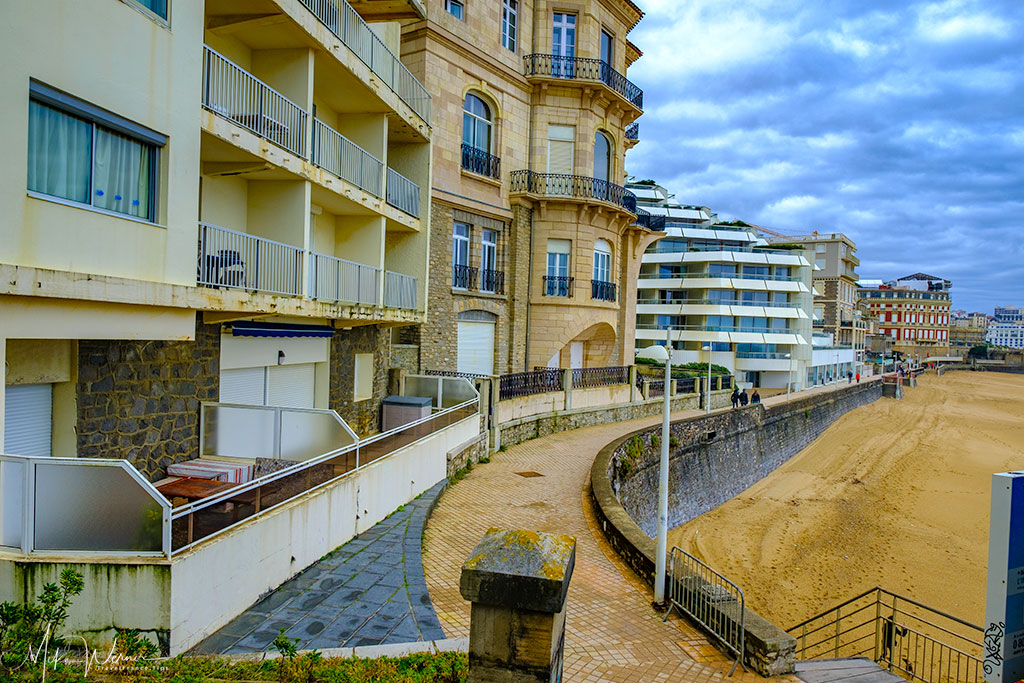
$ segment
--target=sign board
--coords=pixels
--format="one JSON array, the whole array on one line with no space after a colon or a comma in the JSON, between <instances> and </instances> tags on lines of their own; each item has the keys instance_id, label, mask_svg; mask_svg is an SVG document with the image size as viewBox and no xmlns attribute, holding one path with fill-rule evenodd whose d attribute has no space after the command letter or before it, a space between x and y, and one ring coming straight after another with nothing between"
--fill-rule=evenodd
<instances>
[{"instance_id":1,"label":"sign board","mask_svg":"<svg viewBox=\"0 0 1024 683\"><path fill-rule=\"evenodd\" d=\"M984 664L985 680L989 683L1013 683L1024 679L1024 472L994 473L992 488L984 645Z\"/></svg>"}]
</instances>

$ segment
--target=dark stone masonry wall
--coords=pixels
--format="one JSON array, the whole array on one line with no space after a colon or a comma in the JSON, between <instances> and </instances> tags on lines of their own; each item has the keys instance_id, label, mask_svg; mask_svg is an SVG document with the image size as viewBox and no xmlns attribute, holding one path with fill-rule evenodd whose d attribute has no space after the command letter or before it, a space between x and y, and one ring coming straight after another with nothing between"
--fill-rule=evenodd
<instances>
[{"instance_id":1,"label":"dark stone masonry wall","mask_svg":"<svg viewBox=\"0 0 1024 683\"><path fill-rule=\"evenodd\" d=\"M202 325L197 319L196 341L166 341L80 340L78 356L78 405L77 428L79 457L125 458L151 481L164 478L167 465L199 456L199 406L202 401L217 401L219 387L220 325Z\"/></svg>"},{"instance_id":2,"label":"dark stone masonry wall","mask_svg":"<svg viewBox=\"0 0 1024 683\"><path fill-rule=\"evenodd\" d=\"M359 436L368 436L380 430L380 405L387 392L388 370L390 366L390 329L374 325L336 331L331 339L329 407L337 412ZM360 401L354 401L354 380L355 354L373 353L374 376L372 398Z\"/></svg>"}]
</instances>

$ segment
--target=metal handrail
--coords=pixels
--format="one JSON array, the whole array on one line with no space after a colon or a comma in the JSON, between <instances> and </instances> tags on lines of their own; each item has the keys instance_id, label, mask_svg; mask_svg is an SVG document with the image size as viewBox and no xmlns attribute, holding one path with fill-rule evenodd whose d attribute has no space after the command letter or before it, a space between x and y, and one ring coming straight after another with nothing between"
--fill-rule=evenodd
<instances>
[{"instance_id":1,"label":"metal handrail","mask_svg":"<svg viewBox=\"0 0 1024 683\"><path fill-rule=\"evenodd\" d=\"M313 141L310 160L314 164L338 177L354 184L378 198L382 197L381 188L384 164L374 156L320 120L313 118Z\"/></svg>"},{"instance_id":2,"label":"metal handrail","mask_svg":"<svg viewBox=\"0 0 1024 683\"><path fill-rule=\"evenodd\" d=\"M385 271L384 304L387 307L405 309L417 309L417 278L407 275L390 271Z\"/></svg>"},{"instance_id":3,"label":"metal handrail","mask_svg":"<svg viewBox=\"0 0 1024 683\"><path fill-rule=\"evenodd\" d=\"M592 280L592 299L604 301L615 302L617 297L617 287L616 283L598 280Z\"/></svg>"},{"instance_id":4,"label":"metal handrail","mask_svg":"<svg viewBox=\"0 0 1024 683\"><path fill-rule=\"evenodd\" d=\"M504 285L505 275L504 271L489 269L483 269L479 272L481 277L480 284L480 291L487 293L500 294L505 294L505 287Z\"/></svg>"},{"instance_id":5,"label":"metal handrail","mask_svg":"<svg viewBox=\"0 0 1024 683\"><path fill-rule=\"evenodd\" d=\"M566 174L537 173L529 170L517 170L510 173L510 192L515 193L524 192L541 196L568 197L582 199L590 199L608 202L619 206L632 213L636 214L637 202L635 194L623 187L599 178Z\"/></svg>"},{"instance_id":6,"label":"metal handrail","mask_svg":"<svg viewBox=\"0 0 1024 683\"><path fill-rule=\"evenodd\" d=\"M638 122L634 122L625 129L624 133L626 139L631 140L639 140L639 131L638 133L639 126Z\"/></svg>"},{"instance_id":7,"label":"metal handrail","mask_svg":"<svg viewBox=\"0 0 1024 683\"><path fill-rule=\"evenodd\" d=\"M299 296L302 292L302 260L305 254L300 247L199 221L199 260L197 278L198 284L214 287L227 287L285 295Z\"/></svg>"},{"instance_id":8,"label":"metal handrail","mask_svg":"<svg viewBox=\"0 0 1024 683\"><path fill-rule=\"evenodd\" d=\"M687 299L683 300L643 298L636 301L637 305L672 305L676 306L697 305L715 305L745 307L792 308L797 309L801 308L798 304L787 302L757 302L737 300Z\"/></svg>"},{"instance_id":9,"label":"metal handrail","mask_svg":"<svg viewBox=\"0 0 1024 683\"><path fill-rule=\"evenodd\" d=\"M574 277L570 276L543 276L543 289L542 294L545 296L570 297L574 297Z\"/></svg>"},{"instance_id":10,"label":"metal handrail","mask_svg":"<svg viewBox=\"0 0 1024 683\"><path fill-rule=\"evenodd\" d=\"M537 53L524 56L524 70L526 76L543 76L573 80L595 80L603 83L639 109L643 109L643 91L602 59L585 58Z\"/></svg>"},{"instance_id":11,"label":"metal handrail","mask_svg":"<svg viewBox=\"0 0 1024 683\"><path fill-rule=\"evenodd\" d=\"M742 280L765 281L787 281L800 282L804 279L798 276L794 276L747 274L738 273L734 274L720 273L702 273L684 272L686 273L669 274L663 275L659 273L641 273L637 279L658 279L662 280L673 279L723 279Z\"/></svg>"},{"instance_id":12,"label":"metal handrail","mask_svg":"<svg viewBox=\"0 0 1024 683\"><path fill-rule=\"evenodd\" d=\"M454 264L452 267L452 287L459 289L465 289L467 290L476 288L476 277L479 270L475 267L462 264Z\"/></svg>"},{"instance_id":13,"label":"metal handrail","mask_svg":"<svg viewBox=\"0 0 1024 683\"><path fill-rule=\"evenodd\" d=\"M310 297L316 299L370 305L380 305L380 287L381 269L328 255L312 252L310 262Z\"/></svg>"},{"instance_id":14,"label":"metal handrail","mask_svg":"<svg viewBox=\"0 0 1024 683\"><path fill-rule=\"evenodd\" d=\"M501 175L500 166L500 158L485 151L477 148L471 145L462 144L462 168L478 174L490 177L496 179L500 179Z\"/></svg>"},{"instance_id":15,"label":"metal handrail","mask_svg":"<svg viewBox=\"0 0 1024 683\"><path fill-rule=\"evenodd\" d=\"M388 166L387 173L387 183L386 200L388 204L397 208L414 217L419 218L420 200L420 189L418 185Z\"/></svg>"}]
</instances>

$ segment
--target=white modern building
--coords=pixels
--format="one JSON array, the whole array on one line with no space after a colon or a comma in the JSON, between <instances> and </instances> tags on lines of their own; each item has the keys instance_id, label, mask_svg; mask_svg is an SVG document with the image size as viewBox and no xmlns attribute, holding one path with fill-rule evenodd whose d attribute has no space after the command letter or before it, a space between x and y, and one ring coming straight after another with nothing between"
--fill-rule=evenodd
<instances>
[{"instance_id":1,"label":"white modern building","mask_svg":"<svg viewBox=\"0 0 1024 683\"><path fill-rule=\"evenodd\" d=\"M666 234L643 254L638 286L636 345L638 349L671 342L673 363L705 362L709 360L732 370L741 386L784 388L789 380L795 389L802 388L811 362L811 263L804 257L805 249L770 249L753 227L740 224L720 224L708 207L688 206L675 202L665 188L655 185L631 184L627 187L637 195L639 206L651 214L651 227Z\"/></svg>"},{"instance_id":2,"label":"white modern building","mask_svg":"<svg viewBox=\"0 0 1024 683\"><path fill-rule=\"evenodd\" d=\"M835 345L833 335L826 333L814 333L812 340L812 356L811 363L807 370L806 387L811 387L840 382L848 380L849 375L863 374L863 364L857 361L857 352L851 345Z\"/></svg>"},{"instance_id":3,"label":"white modern building","mask_svg":"<svg viewBox=\"0 0 1024 683\"><path fill-rule=\"evenodd\" d=\"M1018 322L994 322L989 325L986 333L985 340L988 344L1017 349L1024 348L1024 323Z\"/></svg>"}]
</instances>

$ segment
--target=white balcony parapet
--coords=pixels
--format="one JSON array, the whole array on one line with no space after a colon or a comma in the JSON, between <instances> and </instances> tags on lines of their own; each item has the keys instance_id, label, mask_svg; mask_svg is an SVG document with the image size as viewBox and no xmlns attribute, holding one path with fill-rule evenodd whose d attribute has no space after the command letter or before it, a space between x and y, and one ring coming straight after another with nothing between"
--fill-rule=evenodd
<instances>
[{"instance_id":1,"label":"white balcony parapet","mask_svg":"<svg viewBox=\"0 0 1024 683\"><path fill-rule=\"evenodd\" d=\"M431 96L423 86L370 28L346 0L299 0L302 4L344 44L403 101L421 118L429 125L431 113Z\"/></svg>"},{"instance_id":2,"label":"white balcony parapet","mask_svg":"<svg viewBox=\"0 0 1024 683\"><path fill-rule=\"evenodd\" d=\"M329 172L357 186L378 198L382 198L383 169L384 165L380 160L321 121L313 118L313 141L311 153L311 162Z\"/></svg>"},{"instance_id":3,"label":"white balcony parapet","mask_svg":"<svg viewBox=\"0 0 1024 683\"><path fill-rule=\"evenodd\" d=\"M375 306L380 305L380 281L382 269L314 252L311 259L310 288L310 297L317 299L336 302L347 302Z\"/></svg>"},{"instance_id":4,"label":"white balcony parapet","mask_svg":"<svg viewBox=\"0 0 1024 683\"><path fill-rule=\"evenodd\" d=\"M419 218L420 189L418 185L392 169L387 168L387 203L415 217Z\"/></svg>"},{"instance_id":5,"label":"white balcony parapet","mask_svg":"<svg viewBox=\"0 0 1024 683\"><path fill-rule=\"evenodd\" d=\"M385 271L384 305L391 308L412 309L417 309L417 279L414 277L390 271Z\"/></svg>"},{"instance_id":6,"label":"white balcony parapet","mask_svg":"<svg viewBox=\"0 0 1024 683\"><path fill-rule=\"evenodd\" d=\"M307 156L305 135L307 112L302 108L210 47L204 45L203 82L202 104L205 108L238 124L303 158Z\"/></svg>"},{"instance_id":7,"label":"white balcony parapet","mask_svg":"<svg viewBox=\"0 0 1024 683\"><path fill-rule=\"evenodd\" d=\"M198 284L214 287L224 287L286 295L298 296L302 294L303 250L298 247L206 223L200 222L198 278Z\"/></svg>"}]
</instances>

